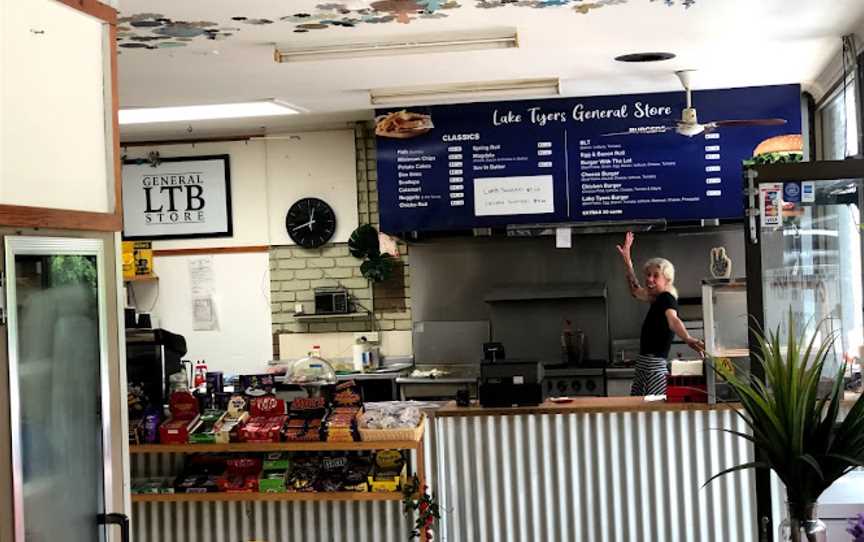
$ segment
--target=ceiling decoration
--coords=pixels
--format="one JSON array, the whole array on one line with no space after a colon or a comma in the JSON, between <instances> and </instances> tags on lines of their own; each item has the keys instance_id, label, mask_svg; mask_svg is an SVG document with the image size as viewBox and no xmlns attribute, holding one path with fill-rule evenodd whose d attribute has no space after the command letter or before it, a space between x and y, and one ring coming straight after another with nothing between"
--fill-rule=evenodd
<instances>
[{"instance_id":1,"label":"ceiling decoration","mask_svg":"<svg viewBox=\"0 0 864 542\"><path fill-rule=\"evenodd\" d=\"M418 20L446 18L464 6L458 0L345 0L345 2L320 3L311 12L275 13L269 18L250 18L239 14L224 22L174 20L160 13L139 13L119 18L118 35L119 47L126 49L156 50L182 47L199 40L225 40L250 27L273 25L290 25L293 32L299 34L336 27L350 28L366 24L400 23L405 24ZM624 5L636 0L474 0L473 7L490 10L502 8L513 9L538 9L569 8L574 14L585 15L603 7ZM646 0L659 5L691 7L697 0Z\"/></svg>"}]
</instances>

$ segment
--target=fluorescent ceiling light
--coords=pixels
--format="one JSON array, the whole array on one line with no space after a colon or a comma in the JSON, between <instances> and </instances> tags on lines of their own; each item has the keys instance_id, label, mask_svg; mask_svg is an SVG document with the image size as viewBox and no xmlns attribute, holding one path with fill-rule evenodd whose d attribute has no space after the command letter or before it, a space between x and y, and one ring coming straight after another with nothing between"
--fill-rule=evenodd
<instances>
[{"instance_id":1,"label":"fluorescent ceiling light","mask_svg":"<svg viewBox=\"0 0 864 542\"><path fill-rule=\"evenodd\" d=\"M299 113L298 109L276 100L265 100L251 102L165 107L120 109L119 114L119 124L133 124L167 122L255 117L266 116L289 115Z\"/></svg>"},{"instance_id":2,"label":"fluorescent ceiling light","mask_svg":"<svg viewBox=\"0 0 864 542\"><path fill-rule=\"evenodd\" d=\"M388 88L370 90L370 101L372 105L418 105L448 102L461 102L500 98L516 98L556 96L560 95L560 83L558 79L547 78L545 79L533 79L464 83L418 87Z\"/></svg>"},{"instance_id":3,"label":"fluorescent ceiling light","mask_svg":"<svg viewBox=\"0 0 864 542\"><path fill-rule=\"evenodd\" d=\"M465 34L461 33L457 36L449 36L441 34L427 38L416 37L390 41L342 44L296 49L275 49L275 61L282 63L350 58L446 52L471 51L493 49L514 48L519 46L517 33L514 29L493 32Z\"/></svg>"}]
</instances>

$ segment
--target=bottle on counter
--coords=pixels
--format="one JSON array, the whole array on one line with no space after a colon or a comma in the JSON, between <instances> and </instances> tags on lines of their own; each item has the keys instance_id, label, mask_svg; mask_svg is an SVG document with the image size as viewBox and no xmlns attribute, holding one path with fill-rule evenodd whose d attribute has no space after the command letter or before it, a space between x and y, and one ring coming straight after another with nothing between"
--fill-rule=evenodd
<instances>
[{"instance_id":1,"label":"bottle on counter","mask_svg":"<svg viewBox=\"0 0 864 542\"><path fill-rule=\"evenodd\" d=\"M352 347L352 370L355 372L363 372L367 365L368 351L368 342L366 337L359 337Z\"/></svg>"},{"instance_id":2,"label":"bottle on counter","mask_svg":"<svg viewBox=\"0 0 864 542\"><path fill-rule=\"evenodd\" d=\"M193 381L193 389L196 390L201 391L202 393L206 392L206 383L207 365L203 360L199 360L195 365Z\"/></svg>"},{"instance_id":3,"label":"bottle on counter","mask_svg":"<svg viewBox=\"0 0 864 542\"><path fill-rule=\"evenodd\" d=\"M574 335L571 321L565 319L561 334L561 359L562 363L567 364L574 360L574 341L573 337Z\"/></svg>"}]
</instances>

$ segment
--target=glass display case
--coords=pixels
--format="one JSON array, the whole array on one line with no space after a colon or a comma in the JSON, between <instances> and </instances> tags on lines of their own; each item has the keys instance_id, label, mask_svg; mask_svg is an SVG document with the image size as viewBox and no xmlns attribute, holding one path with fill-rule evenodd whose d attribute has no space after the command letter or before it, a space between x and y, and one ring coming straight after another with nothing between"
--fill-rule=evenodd
<instances>
[{"instance_id":1,"label":"glass display case","mask_svg":"<svg viewBox=\"0 0 864 542\"><path fill-rule=\"evenodd\" d=\"M750 369L748 338L747 285L745 279L720 279L702 280L702 299L704 332L706 353L717 363L722 363L732 366L738 374L748 374ZM718 379L713 369L706 368L706 379L709 403L736 400L728 385Z\"/></svg>"},{"instance_id":2,"label":"glass display case","mask_svg":"<svg viewBox=\"0 0 864 542\"><path fill-rule=\"evenodd\" d=\"M750 301L759 322L764 329L786 334L790 315L794 318L796 334L815 333L817 344L827 339L833 341L824 365L820 387L824 393L829 392L838 372L848 370L864 345L864 287L862 283L862 257L861 210L864 205L864 160L846 161L804 163L786 167L761 167L748 172L750 206L747 254L760 276L754 276Z\"/></svg>"}]
</instances>

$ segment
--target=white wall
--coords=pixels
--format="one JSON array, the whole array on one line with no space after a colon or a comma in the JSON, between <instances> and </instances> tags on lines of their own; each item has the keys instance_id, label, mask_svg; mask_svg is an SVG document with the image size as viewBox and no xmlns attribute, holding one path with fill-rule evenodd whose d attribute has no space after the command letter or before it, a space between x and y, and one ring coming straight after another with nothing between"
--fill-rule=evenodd
<instances>
[{"instance_id":1,"label":"white wall","mask_svg":"<svg viewBox=\"0 0 864 542\"><path fill-rule=\"evenodd\" d=\"M330 204L336 215L337 226L332 242L346 242L358 223L357 184L354 133L352 130L309 132L294 135L285 139L267 140L267 167L271 245L294 245L285 229L284 222L287 211L294 202L304 197L317 197Z\"/></svg>"},{"instance_id":2,"label":"white wall","mask_svg":"<svg viewBox=\"0 0 864 542\"><path fill-rule=\"evenodd\" d=\"M234 237L162 241L154 242L154 250L274 245L285 243L284 217L290 204L299 197L318 196L332 204L337 215L337 240L345 241L358 222L355 154L353 130L300 133L285 139L137 147L123 148L128 158L144 158L152 151L158 151L162 157L194 156L229 153ZM154 272L159 278L158 283L136 283L133 287L139 311L147 312L151 307L161 327L186 337L189 350L188 359L205 359L210 369L234 373L261 371L272 357L269 252L214 255L216 301L220 327L219 331L193 332L189 287L188 256L163 256L154 258Z\"/></svg>"},{"instance_id":3,"label":"white wall","mask_svg":"<svg viewBox=\"0 0 864 542\"><path fill-rule=\"evenodd\" d=\"M153 269L159 278L158 283L137 283L132 286L139 310L151 310L156 320L153 324L186 337L188 352L186 359L207 361L208 369L234 374L263 372L272 355L270 298L269 253L214 254L214 299L219 326L216 331L193 331L189 270L190 256L172 256L156 258Z\"/></svg>"},{"instance_id":4,"label":"white wall","mask_svg":"<svg viewBox=\"0 0 864 542\"><path fill-rule=\"evenodd\" d=\"M52 0L0 1L0 109L0 203L99 212L113 212L113 168L109 137L106 133L106 109L105 84L107 75L105 49L107 34L101 21Z\"/></svg>"}]
</instances>

